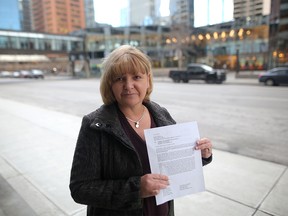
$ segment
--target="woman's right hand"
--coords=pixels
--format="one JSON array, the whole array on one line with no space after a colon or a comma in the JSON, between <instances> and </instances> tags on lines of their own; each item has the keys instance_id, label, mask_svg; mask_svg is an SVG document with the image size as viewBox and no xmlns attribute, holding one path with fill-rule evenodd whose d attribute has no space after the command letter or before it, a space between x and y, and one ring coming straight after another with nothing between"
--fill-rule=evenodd
<instances>
[{"instance_id":1,"label":"woman's right hand","mask_svg":"<svg viewBox=\"0 0 288 216\"><path fill-rule=\"evenodd\" d=\"M161 189L165 189L169 184L168 178L166 175L156 174L147 174L141 177L141 187L140 192L141 198L144 198L157 195L160 191Z\"/></svg>"}]
</instances>

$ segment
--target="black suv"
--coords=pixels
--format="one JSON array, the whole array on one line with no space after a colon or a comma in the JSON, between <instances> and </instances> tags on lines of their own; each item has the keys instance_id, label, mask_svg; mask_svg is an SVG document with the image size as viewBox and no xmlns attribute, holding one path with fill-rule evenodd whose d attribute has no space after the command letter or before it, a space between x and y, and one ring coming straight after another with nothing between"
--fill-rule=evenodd
<instances>
[{"instance_id":1,"label":"black suv","mask_svg":"<svg viewBox=\"0 0 288 216\"><path fill-rule=\"evenodd\" d=\"M196 64L192 63L194 64L190 64L187 66L187 70L171 70L169 73L169 77L175 82L179 82L181 81L188 84L189 80L203 80L207 83L221 83L226 80L226 72L223 70L218 69L214 69L211 67L207 65L203 64Z\"/></svg>"}]
</instances>

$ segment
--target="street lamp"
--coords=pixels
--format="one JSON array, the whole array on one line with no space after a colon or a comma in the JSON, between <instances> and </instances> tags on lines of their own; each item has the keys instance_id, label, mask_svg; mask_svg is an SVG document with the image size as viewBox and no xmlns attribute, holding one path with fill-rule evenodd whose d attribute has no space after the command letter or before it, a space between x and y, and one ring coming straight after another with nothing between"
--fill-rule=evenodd
<instances>
[{"instance_id":1,"label":"street lamp","mask_svg":"<svg viewBox=\"0 0 288 216\"><path fill-rule=\"evenodd\" d=\"M238 74L240 69L239 53L239 47L240 46L236 45L236 74Z\"/></svg>"}]
</instances>

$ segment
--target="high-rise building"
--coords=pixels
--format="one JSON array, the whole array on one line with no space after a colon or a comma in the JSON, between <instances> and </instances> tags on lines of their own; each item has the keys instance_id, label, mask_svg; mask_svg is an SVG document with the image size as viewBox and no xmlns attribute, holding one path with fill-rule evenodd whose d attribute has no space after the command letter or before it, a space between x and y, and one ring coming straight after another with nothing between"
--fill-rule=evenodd
<instances>
[{"instance_id":1,"label":"high-rise building","mask_svg":"<svg viewBox=\"0 0 288 216\"><path fill-rule=\"evenodd\" d=\"M286 52L288 51L288 17L288 1L286 0L281 0L280 3L279 21L279 35L281 38L285 40L285 44ZM286 57L288 61L288 56L286 56Z\"/></svg>"},{"instance_id":2,"label":"high-rise building","mask_svg":"<svg viewBox=\"0 0 288 216\"><path fill-rule=\"evenodd\" d=\"M271 0L234 0L234 17L235 19L239 19L244 17L248 19L259 16L265 16L270 14L270 8Z\"/></svg>"},{"instance_id":3,"label":"high-rise building","mask_svg":"<svg viewBox=\"0 0 288 216\"><path fill-rule=\"evenodd\" d=\"M0 28L10 30L16 30L31 31L31 21L30 4L30 0L13 0L9 1L1 0L0 3L0 13L1 17L0 22Z\"/></svg>"},{"instance_id":4,"label":"high-rise building","mask_svg":"<svg viewBox=\"0 0 288 216\"><path fill-rule=\"evenodd\" d=\"M85 16L86 28L91 28L95 27L95 15L94 4L94 0L85 0L84 3Z\"/></svg>"},{"instance_id":5,"label":"high-rise building","mask_svg":"<svg viewBox=\"0 0 288 216\"><path fill-rule=\"evenodd\" d=\"M21 30L26 31L31 31L32 29L31 13L31 9L30 0L18 0L19 2L19 9L21 16L20 20L21 24Z\"/></svg>"},{"instance_id":6,"label":"high-rise building","mask_svg":"<svg viewBox=\"0 0 288 216\"><path fill-rule=\"evenodd\" d=\"M141 4L140 5L139 0L130 0L129 9L130 19L130 26L137 25L151 25L155 23L155 0L146 0L141 2Z\"/></svg>"},{"instance_id":7,"label":"high-rise building","mask_svg":"<svg viewBox=\"0 0 288 216\"><path fill-rule=\"evenodd\" d=\"M271 11L269 23L270 24L269 29L270 38L269 43L270 55L270 65L274 67L286 64L287 66L288 62L288 1L286 0L272 0L271 3Z\"/></svg>"},{"instance_id":8,"label":"high-rise building","mask_svg":"<svg viewBox=\"0 0 288 216\"><path fill-rule=\"evenodd\" d=\"M193 5L193 0L146 0L139 4L139 0L130 0L128 8L129 25L133 26L134 25L162 25L171 26L171 19L175 18L174 19L174 23L187 22L191 16L191 12L193 15L193 11L190 10L190 6Z\"/></svg>"},{"instance_id":9,"label":"high-rise building","mask_svg":"<svg viewBox=\"0 0 288 216\"><path fill-rule=\"evenodd\" d=\"M66 34L73 31L85 28L84 0L63 0L59 1L55 0L31 0L33 25L35 31L41 32L45 32L55 34Z\"/></svg>"},{"instance_id":10,"label":"high-rise building","mask_svg":"<svg viewBox=\"0 0 288 216\"><path fill-rule=\"evenodd\" d=\"M129 26L130 22L129 11L128 13L129 9L128 7L125 7L121 9L120 12L120 26Z\"/></svg>"},{"instance_id":11,"label":"high-rise building","mask_svg":"<svg viewBox=\"0 0 288 216\"><path fill-rule=\"evenodd\" d=\"M199 27L217 24L233 21L233 0L194 0L193 11L194 9L194 27Z\"/></svg>"},{"instance_id":12,"label":"high-rise building","mask_svg":"<svg viewBox=\"0 0 288 216\"><path fill-rule=\"evenodd\" d=\"M169 0L144 0L140 2L137 0L106 0L104 3L99 0L94 0L95 15L95 19L97 24L106 24L111 25L115 27L133 26L162 25L169 25L170 23ZM113 4L113 7L110 6ZM109 7L109 9L106 8Z\"/></svg>"},{"instance_id":13,"label":"high-rise building","mask_svg":"<svg viewBox=\"0 0 288 216\"><path fill-rule=\"evenodd\" d=\"M2 29L17 30L21 30L21 16L19 8L19 4L18 0L1 0L0 3L0 12L1 16L0 23L0 28Z\"/></svg>"},{"instance_id":14,"label":"high-rise building","mask_svg":"<svg viewBox=\"0 0 288 216\"><path fill-rule=\"evenodd\" d=\"M171 23L172 25L183 24L181 25L192 27L194 24L194 0L170 0L170 9Z\"/></svg>"}]
</instances>

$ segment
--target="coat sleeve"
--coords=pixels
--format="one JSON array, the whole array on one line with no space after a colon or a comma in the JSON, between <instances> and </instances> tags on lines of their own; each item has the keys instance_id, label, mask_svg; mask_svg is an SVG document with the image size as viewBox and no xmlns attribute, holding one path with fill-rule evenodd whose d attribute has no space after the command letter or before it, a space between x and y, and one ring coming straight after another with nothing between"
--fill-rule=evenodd
<instances>
[{"instance_id":1,"label":"coat sleeve","mask_svg":"<svg viewBox=\"0 0 288 216\"><path fill-rule=\"evenodd\" d=\"M101 140L100 131L97 131L90 128L90 124L91 122L87 116L85 116L82 121L81 129L80 130L77 141L72 164L69 188L70 186L71 195L75 202L96 207L96 208L121 210L138 209L142 207L142 200L140 197L140 180L141 176L134 176L123 179L113 179L111 178L103 179L101 172L103 168L103 161L101 161L101 146L100 144Z\"/></svg>"},{"instance_id":2,"label":"coat sleeve","mask_svg":"<svg viewBox=\"0 0 288 216\"><path fill-rule=\"evenodd\" d=\"M202 158L202 162L203 166L204 166L212 162L213 156L212 154L209 158Z\"/></svg>"}]
</instances>

